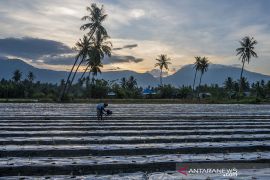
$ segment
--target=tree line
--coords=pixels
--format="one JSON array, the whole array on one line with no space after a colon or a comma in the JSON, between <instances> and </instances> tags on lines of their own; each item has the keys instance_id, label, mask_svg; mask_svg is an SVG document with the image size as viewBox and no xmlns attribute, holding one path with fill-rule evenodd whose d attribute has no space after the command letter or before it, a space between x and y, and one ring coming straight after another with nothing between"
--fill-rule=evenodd
<instances>
[{"instance_id":1,"label":"tree line","mask_svg":"<svg viewBox=\"0 0 270 180\"><path fill-rule=\"evenodd\" d=\"M134 99L151 98L161 98L169 99L173 98L184 99L194 99L194 93L199 94L210 93L212 96L207 98L212 99L220 100L225 99L237 99L239 90L241 87L243 91L243 97L252 97L261 100L270 99L270 81L266 82L262 80L250 84L247 79L243 77L241 83L239 80L235 80L230 77L226 78L222 86L215 84L209 85L205 84L196 87L188 86L175 87L169 84L165 84L161 86L153 87L145 87L145 88L138 86L137 81L133 76L127 78L123 78L118 81L107 81L103 79L97 79L93 78L91 79L87 76L79 80L71 85L69 92L66 96L66 100L78 99L105 98L113 98L126 99L130 98ZM32 72L29 72L23 80L23 75L18 69L13 73L13 77L9 80L2 79L0 82L0 98L24 98L47 99L57 101L60 94L66 83L64 79L55 84L49 83L42 83L39 81L35 81L36 77ZM143 89L149 89L154 94L143 94Z\"/></svg>"}]
</instances>

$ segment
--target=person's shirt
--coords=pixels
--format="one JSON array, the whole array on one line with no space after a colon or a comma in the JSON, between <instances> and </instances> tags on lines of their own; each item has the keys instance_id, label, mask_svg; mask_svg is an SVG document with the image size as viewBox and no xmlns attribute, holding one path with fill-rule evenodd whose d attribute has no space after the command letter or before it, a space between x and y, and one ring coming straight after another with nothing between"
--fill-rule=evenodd
<instances>
[{"instance_id":1,"label":"person's shirt","mask_svg":"<svg viewBox=\"0 0 270 180\"><path fill-rule=\"evenodd\" d=\"M105 106L104 103L100 103L98 104L97 104L96 108L99 110L104 110Z\"/></svg>"}]
</instances>

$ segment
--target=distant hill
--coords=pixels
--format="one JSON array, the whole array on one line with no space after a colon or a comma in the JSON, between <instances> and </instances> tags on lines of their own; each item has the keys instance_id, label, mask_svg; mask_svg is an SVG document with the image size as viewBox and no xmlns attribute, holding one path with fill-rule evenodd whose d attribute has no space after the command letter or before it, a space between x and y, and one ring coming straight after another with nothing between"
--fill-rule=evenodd
<instances>
[{"instance_id":1,"label":"distant hill","mask_svg":"<svg viewBox=\"0 0 270 180\"><path fill-rule=\"evenodd\" d=\"M202 80L202 84L216 84L223 85L224 81L227 77L231 77L235 80L239 79L241 68L236 67L217 64L210 64L208 71L204 74ZM175 73L172 75L168 76L164 78L164 83L168 84L172 84L176 86L188 85L192 85L194 77L195 72L193 68L193 65L189 64L184 66ZM249 82L253 82L264 79L262 80L268 81L270 80L270 76L244 70L243 75L247 78ZM197 84L199 83L199 79L200 73L198 73L198 78L196 82Z\"/></svg>"},{"instance_id":2,"label":"distant hill","mask_svg":"<svg viewBox=\"0 0 270 180\"><path fill-rule=\"evenodd\" d=\"M24 61L17 59L8 60L6 59L0 59L0 78L10 79L12 77L14 70L18 69L24 74L23 79L31 70L35 75L37 81L53 83L59 83L61 79L66 79L69 73L65 71L57 71L37 68L24 62ZM204 75L202 80L202 84L217 84L222 85L225 79L229 76L236 80L239 79L240 72L240 68L229 66L215 64L211 64L208 71ZM159 83L159 78L155 78L149 73L139 73L132 71L110 71L108 72L104 72L100 75L98 75L98 78L102 78L106 80L119 80L123 77L128 77L132 75L137 79L138 85L145 87L149 85L152 86L157 86ZM185 65L174 74L166 77L165 76L163 80L165 84L171 84L175 86L192 85L194 76L194 72L193 65ZM264 79L266 81L270 80L270 76L265 75L258 73L248 71L244 70L244 76L248 78L249 82L253 82ZM78 73L76 80L81 76L81 73ZM198 72L198 76L200 75Z\"/></svg>"},{"instance_id":3,"label":"distant hill","mask_svg":"<svg viewBox=\"0 0 270 180\"><path fill-rule=\"evenodd\" d=\"M0 62L0 78L11 79L15 70L18 69L23 73L23 79L27 75L29 71L32 71L36 77L36 81L46 82L53 83L59 83L62 79L66 79L68 75L68 72L64 71L57 71L37 68L24 62L24 61L17 59L8 59L10 60L5 59L1 59ZM96 78L102 78L108 80L119 80L123 77L128 77L132 75L133 76L137 79L138 84L141 86L154 86L158 84L158 80L148 73L139 73L132 71L111 71L107 72L104 72ZM82 73L78 73L76 80L80 77Z\"/></svg>"}]
</instances>

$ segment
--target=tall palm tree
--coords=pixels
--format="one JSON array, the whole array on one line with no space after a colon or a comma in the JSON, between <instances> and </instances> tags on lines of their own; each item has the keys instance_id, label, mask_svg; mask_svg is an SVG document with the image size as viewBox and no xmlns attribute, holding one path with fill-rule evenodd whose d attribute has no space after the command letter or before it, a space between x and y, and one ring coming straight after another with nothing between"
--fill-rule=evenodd
<instances>
[{"instance_id":1,"label":"tall palm tree","mask_svg":"<svg viewBox=\"0 0 270 180\"><path fill-rule=\"evenodd\" d=\"M91 43L90 38L89 38L85 35L84 34L83 39L79 39L79 40L76 44L74 50L76 50L78 53L75 58L76 63L79 59L81 59L79 65L77 67L75 72L72 77L71 81L70 82L70 77L72 73L72 71L70 72L66 83L63 90L61 98L63 98L65 92L68 91L73 82L77 72L80 66L86 59L88 55L88 53L91 47Z\"/></svg>"},{"instance_id":2,"label":"tall palm tree","mask_svg":"<svg viewBox=\"0 0 270 180\"><path fill-rule=\"evenodd\" d=\"M162 54L161 55L160 54L156 60L158 61L155 65L155 67L159 67L160 69L160 85L163 86L162 79L163 68L167 69L166 70L170 69L168 67L169 64L172 64L168 61L172 60L166 56L168 55Z\"/></svg>"},{"instance_id":3,"label":"tall palm tree","mask_svg":"<svg viewBox=\"0 0 270 180\"><path fill-rule=\"evenodd\" d=\"M101 69L99 69L103 67L103 66L100 60L98 59L92 59L92 60L88 62L91 69L90 68L89 75L92 73L92 82L94 81L95 75L96 77L98 73L101 73Z\"/></svg>"},{"instance_id":4,"label":"tall palm tree","mask_svg":"<svg viewBox=\"0 0 270 180\"><path fill-rule=\"evenodd\" d=\"M101 73L101 69L99 68L103 67L102 63L102 59L106 56L110 57L111 55L111 49L112 45L110 41L106 41L109 37L108 36L104 36L100 34L96 34L96 38L92 38L93 43L91 47L88 52L88 58L85 60L87 67L85 71L86 72L89 68L89 77L92 71L93 77L94 78L99 73ZM84 72L83 76L85 74ZM82 75L81 79L83 77Z\"/></svg>"},{"instance_id":5,"label":"tall palm tree","mask_svg":"<svg viewBox=\"0 0 270 180\"><path fill-rule=\"evenodd\" d=\"M245 63L246 61L248 64L252 56L253 57L257 58L258 57L255 51L254 52L255 47L254 47L258 42L252 37L247 36L243 38L241 39L243 40L239 41L241 47L236 49L237 53L236 56L240 55L239 58L242 62L242 67L240 77L240 82L241 82L243 71ZM242 85L240 84L239 92L240 91L242 90Z\"/></svg>"},{"instance_id":6,"label":"tall palm tree","mask_svg":"<svg viewBox=\"0 0 270 180\"><path fill-rule=\"evenodd\" d=\"M17 69L17 70L14 71L12 79L15 80L13 81L17 83L21 81L22 75L21 71Z\"/></svg>"},{"instance_id":7,"label":"tall palm tree","mask_svg":"<svg viewBox=\"0 0 270 180\"><path fill-rule=\"evenodd\" d=\"M35 77L36 76L32 73L34 72L29 71L28 76L27 74L28 81L32 83L34 81Z\"/></svg>"},{"instance_id":8,"label":"tall palm tree","mask_svg":"<svg viewBox=\"0 0 270 180\"><path fill-rule=\"evenodd\" d=\"M107 32L105 28L104 28L102 24L106 18L108 16L105 13L103 6L99 7L94 3L92 3L91 6L86 8L86 9L89 13L89 15L82 17L83 22L84 21L89 21L80 27L81 30L89 30L89 32L87 33L90 39L92 38L95 33L96 33L107 36ZM62 92L61 95L60 99L62 99L65 93L66 89L68 85L71 86L70 80L71 74L72 74L74 69L78 62L78 58L76 58L74 63L69 73L66 83ZM82 63L83 60L82 59L78 66L79 67ZM78 67L74 73L75 75L76 73L79 68Z\"/></svg>"},{"instance_id":9,"label":"tall palm tree","mask_svg":"<svg viewBox=\"0 0 270 180\"><path fill-rule=\"evenodd\" d=\"M239 84L240 84L243 91L247 91L248 90L250 86L249 87L249 83L247 79L248 78L242 77L240 81L239 79Z\"/></svg>"},{"instance_id":10,"label":"tall palm tree","mask_svg":"<svg viewBox=\"0 0 270 180\"><path fill-rule=\"evenodd\" d=\"M201 57L197 56L198 57L195 57L194 67L193 67L195 70L195 74L193 84L193 90L194 92L194 88L196 79L197 73L200 69Z\"/></svg>"},{"instance_id":11,"label":"tall palm tree","mask_svg":"<svg viewBox=\"0 0 270 180\"><path fill-rule=\"evenodd\" d=\"M104 10L103 5L100 7L99 7L94 3L92 3L91 6L86 8L86 9L89 13L89 15L81 17L83 21L88 21L88 22L84 24L79 28L82 30L89 30L88 34L90 37L97 31L101 34L106 36L108 35L106 30L104 26L102 24L106 19L107 15Z\"/></svg>"},{"instance_id":12,"label":"tall palm tree","mask_svg":"<svg viewBox=\"0 0 270 180\"><path fill-rule=\"evenodd\" d=\"M85 74L88 70L90 66L88 64L84 70L83 74L81 75L80 79L84 79L83 78Z\"/></svg>"},{"instance_id":13,"label":"tall palm tree","mask_svg":"<svg viewBox=\"0 0 270 180\"><path fill-rule=\"evenodd\" d=\"M75 49L79 52L78 53L76 57L76 59L81 59L78 66L77 67L74 74L73 75L71 82L71 84L72 84L76 75L76 73L83 62L86 62L86 60L88 57L93 45L93 40L92 42L90 37L89 39L88 37L84 35L83 40L80 39L76 44L76 45Z\"/></svg>"},{"instance_id":14,"label":"tall palm tree","mask_svg":"<svg viewBox=\"0 0 270 180\"><path fill-rule=\"evenodd\" d=\"M199 88L201 84L201 80L204 73L207 72L209 65L209 61L207 57L202 57L204 58L201 58L200 64L200 68L199 69L201 73L199 85Z\"/></svg>"},{"instance_id":15,"label":"tall palm tree","mask_svg":"<svg viewBox=\"0 0 270 180\"><path fill-rule=\"evenodd\" d=\"M233 89L234 83L232 78L231 77L227 77L227 78L224 83L224 85L225 89L231 91Z\"/></svg>"}]
</instances>

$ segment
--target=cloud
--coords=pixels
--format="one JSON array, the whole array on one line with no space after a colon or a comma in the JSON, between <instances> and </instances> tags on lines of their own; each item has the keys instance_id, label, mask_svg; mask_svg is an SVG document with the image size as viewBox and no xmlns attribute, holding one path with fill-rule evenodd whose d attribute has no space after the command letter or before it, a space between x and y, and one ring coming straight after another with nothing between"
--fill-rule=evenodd
<instances>
[{"instance_id":1,"label":"cloud","mask_svg":"<svg viewBox=\"0 0 270 180\"><path fill-rule=\"evenodd\" d=\"M122 48L126 48L130 49L134 48L138 46L137 44L133 44L129 45L126 45Z\"/></svg>"},{"instance_id":2,"label":"cloud","mask_svg":"<svg viewBox=\"0 0 270 180\"><path fill-rule=\"evenodd\" d=\"M105 69L108 71L116 71L122 69L119 67L114 67L116 68L111 68Z\"/></svg>"},{"instance_id":3,"label":"cloud","mask_svg":"<svg viewBox=\"0 0 270 180\"><path fill-rule=\"evenodd\" d=\"M22 38L8 38L0 39L0 55L4 57L15 57L28 60L28 62L34 63L41 65L41 64L48 65L73 65L75 57L75 52L69 47L61 42L43 39L26 37ZM127 63L138 63L143 61L143 59L139 58L129 55L112 55L112 57L107 57L103 60L103 64ZM122 47L122 49L127 49L127 48L131 49L138 46L137 44L130 44Z\"/></svg>"},{"instance_id":4,"label":"cloud","mask_svg":"<svg viewBox=\"0 0 270 180\"><path fill-rule=\"evenodd\" d=\"M56 56L60 54L72 53L73 52L71 48L60 42L50 40L33 38L27 37L23 37L25 38L8 38L0 39L0 52L2 56L11 56L28 59L37 60L43 57L48 56Z\"/></svg>"},{"instance_id":5,"label":"cloud","mask_svg":"<svg viewBox=\"0 0 270 180\"><path fill-rule=\"evenodd\" d=\"M51 65L73 65L73 64L75 60L75 54L60 54L58 55L50 55L44 56L39 59L41 59L43 63Z\"/></svg>"},{"instance_id":6,"label":"cloud","mask_svg":"<svg viewBox=\"0 0 270 180\"><path fill-rule=\"evenodd\" d=\"M95 2L99 5L103 4L108 17L104 25L113 39L132 40L131 42L120 43L116 45L112 39L114 46L114 50L121 53L121 55L130 54L135 57L140 57L144 59L143 63L137 63L130 66L127 62L120 66L123 69L130 69L139 71L152 69L155 57L161 53L165 53L172 58L172 64L178 66L192 63L196 55L215 57L210 60L215 63L230 64L237 63L237 59L235 56L235 50L239 45L237 41L246 35L252 35L260 42L256 47L259 57L257 63L251 64L246 68L251 67L255 71L269 74L270 62L266 60L270 58L270 40L269 35L270 29L269 20L270 16L268 8L270 4L268 0L255 1L251 0L228 0L224 1L208 0L172 0L168 1L160 0L137 1L103 0L94 0L90 2L87 0L65 0L64 4L62 0L29 0L25 1L21 0L14 1L6 0L1 0L0 16L1 38L8 37L19 37L28 36L59 41L72 46L84 34L78 29L83 22L79 19L87 14L85 7L90 5L91 2ZM51 62L48 58L43 61L55 64L58 63L63 64L71 62L60 54L66 54L62 52L54 54L47 53L54 59ZM124 45L133 43L140 44L140 48L123 49ZM24 57L28 57L28 54L21 52ZM156 42L149 44L144 44L149 41ZM46 52L42 57L46 57ZM0 56L3 55L0 50Z\"/></svg>"},{"instance_id":7,"label":"cloud","mask_svg":"<svg viewBox=\"0 0 270 180\"><path fill-rule=\"evenodd\" d=\"M104 64L109 64L124 63L139 63L143 61L143 58L139 58L129 55L113 55L110 57L105 57L103 61Z\"/></svg>"},{"instance_id":8,"label":"cloud","mask_svg":"<svg viewBox=\"0 0 270 180\"><path fill-rule=\"evenodd\" d=\"M113 50L118 50L127 49L131 49L139 46L137 45L139 44L132 44L128 45L124 45L123 47L116 48L113 48Z\"/></svg>"},{"instance_id":9,"label":"cloud","mask_svg":"<svg viewBox=\"0 0 270 180\"><path fill-rule=\"evenodd\" d=\"M145 11L142 9L132 9L130 12L130 16L136 18L134 19L138 19L144 16L145 15Z\"/></svg>"}]
</instances>

